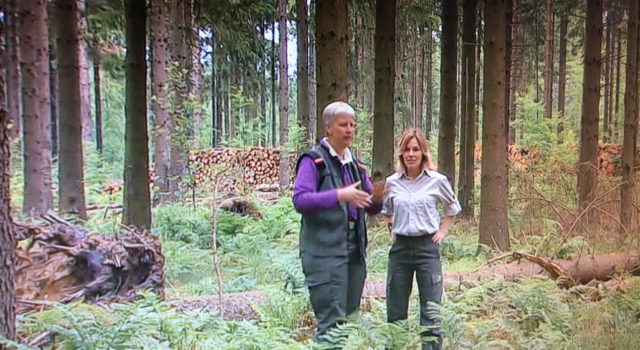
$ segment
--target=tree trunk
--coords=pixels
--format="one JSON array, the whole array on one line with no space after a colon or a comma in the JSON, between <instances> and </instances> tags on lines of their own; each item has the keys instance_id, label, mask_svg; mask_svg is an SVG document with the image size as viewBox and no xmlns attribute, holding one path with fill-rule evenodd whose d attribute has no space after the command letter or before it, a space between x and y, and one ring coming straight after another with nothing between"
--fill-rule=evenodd
<instances>
[{"instance_id":1,"label":"tree trunk","mask_svg":"<svg viewBox=\"0 0 640 350\"><path fill-rule=\"evenodd\" d=\"M517 106L517 91L522 70L517 63L522 62L522 51L519 47L521 44L521 38L519 34L521 15L520 4L519 0L514 0L508 5L511 12L509 19L510 24L506 33L509 38L508 42L510 46L508 50L508 57L505 64L509 67L507 78L508 80L508 95L506 96L507 114L505 118L507 133L507 144L515 144L516 140L515 130L514 126L516 118Z\"/></svg>"},{"instance_id":2,"label":"tree trunk","mask_svg":"<svg viewBox=\"0 0 640 350\"><path fill-rule=\"evenodd\" d=\"M308 31L308 9L306 0L296 0L297 18L297 48L298 54L297 71L297 101L298 123L303 129L311 130L309 110L310 106L309 99L309 64ZM313 144L311 132L308 132L307 139L307 144Z\"/></svg>"},{"instance_id":3,"label":"tree trunk","mask_svg":"<svg viewBox=\"0 0 640 350\"><path fill-rule=\"evenodd\" d=\"M428 141L430 138L430 134L432 129L433 119L433 46L433 31L431 27L428 28L427 49L428 53L427 58L427 79L426 99L427 101L426 106L425 135Z\"/></svg>"},{"instance_id":4,"label":"tree trunk","mask_svg":"<svg viewBox=\"0 0 640 350\"><path fill-rule=\"evenodd\" d=\"M441 52L440 93L440 113L438 147L438 165L439 171L450 178L452 186L455 184L455 154L457 91L457 25L458 9L456 0L443 0Z\"/></svg>"},{"instance_id":5,"label":"tree trunk","mask_svg":"<svg viewBox=\"0 0 640 350\"><path fill-rule=\"evenodd\" d=\"M46 18L47 4L44 0L38 1L18 1L18 32L20 36L20 46L22 81L22 86L24 162L24 192L23 211L28 216L33 217L43 214L52 209L51 170L51 154L50 125L51 121L50 106L50 93L48 43L48 34Z\"/></svg>"},{"instance_id":6,"label":"tree trunk","mask_svg":"<svg viewBox=\"0 0 640 350\"><path fill-rule=\"evenodd\" d=\"M78 47L79 66L80 94L80 109L82 124L82 133L83 139L89 142L93 141L93 120L91 108L91 88L90 75L91 67L87 42L83 39L87 36L87 23L86 4L88 0L75 0L78 11L78 28L80 33Z\"/></svg>"},{"instance_id":7,"label":"tree trunk","mask_svg":"<svg viewBox=\"0 0 640 350\"><path fill-rule=\"evenodd\" d=\"M275 46L276 44L275 34L276 30L276 25L275 19L272 26L271 56L271 113L271 146L276 147L277 143L277 139L276 128L277 124L276 117L276 86L277 82L276 73L276 62L277 62Z\"/></svg>"},{"instance_id":8,"label":"tree trunk","mask_svg":"<svg viewBox=\"0 0 640 350\"><path fill-rule=\"evenodd\" d=\"M51 157L55 159L58 155L58 148L59 144L58 139L59 110L58 101L58 89L57 56L57 52L55 36L55 16L48 16L48 33L50 34L48 37L49 59L49 84L50 92L49 96L50 122ZM48 6L48 12L53 13L55 12L54 3L50 2Z\"/></svg>"},{"instance_id":9,"label":"tree trunk","mask_svg":"<svg viewBox=\"0 0 640 350\"><path fill-rule=\"evenodd\" d=\"M317 61L316 65L317 83L317 139L324 137L324 124L322 116L322 112L325 106L332 101L339 100L347 101L348 97L348 11L347 7L348 1L340 0L325 0L316 2L316 53Z\"/></svg>"},{"instance_id":10,"label":"tree trunk","mask_svg":"<svg viewBox=\"0 0 640 350\"><path fill-rule=\"evenodd\" d=\"M151 228L151 221L150 198L148 176L148 150L146 90L146 2L135 0L125 0L125 22L126 45L127 49L125 59L126 89L125 112L126 119L125 132L124 196L123 225L128 226L133 226L142 231Z\"/></svg>"},{"instance_id":11,"label":"tree trunk","mask_svg":"<svg viewBox=\"0 0 640 350\"><path fill-rule=\"evenodd\" d=\"M611 110L610 106L612 105L611 97L612 83L611 85L612 77L611 73L612 71L612 33L611 31L612 23L611 19L612 11L610 2L608 8L606 11L606 21L605 28L606 30L604 38L605 42L604 59L604 97L603 120L602 138L605 143L609 143L610 120L611 116L610 115Z\"/></svg>"},{"instance_id":12,"label":"tree trunk","mask_svg":"<svg viewBox=\"0 0 640 350\"><path fill-rule=\"evenodd\" d=\"M395 54L396 0L376 0L375 53L374 61L375 67L375 93L373 127L372 180L377 181L382 180L392 173L394 169L394 94L395 68Z\"/></svg>"},{"instance_id":13,"label":"tree trunk","mask_svg":"<svg viewBox=\"0 0 640 350\"><path fill-rule=\"evenodd\" d=\"M475 147L475 127L476 123L475 104L475 89L476 71L475 66L476 56L476 46L477 0L468 0L463 3L463 34L462 67L461 97L463 104L462 113L460 151L460 170L458 182L459 198L462 208L462 215L466 218L473 218L474 214L474 185L475 181L474 177L475 159L474 155Z\"/></svg>"},{"instance_id":14,"label":"tree trunk","mask_svg":"<svg viewBox=\"0 0 640 350\"><path fill-rule=\"evenodd\" d=\"M504 91L505 95L505 108L504 112L505 124L505 143L509 144L511 136L509 131L511 130L512 126L510 122L511 112L510 110L512 106L510 99L512 95L511 91L514 89L514 79L513 72L512 73L514 56L513 52L514 48L512 41L514 28L513 24L514 10L514 0L507 0L505 6L506 9L505 18L505 83Z\"/></svg>"},{"instance_id":15,"label":"tree trunk","mask_svg":"<svg viewBox=\"0 0 640 350\"><path fill-rule=\"evenodd\" d=\"M543 96L544 108L544 118L552 118L553 76L553 70L554 26L553 0L546 0L545 23L545 40L544 45L545 59Z\"/></svg>"},{"instance_id":16,"label":"tree trunk","mask_svg":"<svg viewBox=\"0 0 640 350\"><path fill-rule=\"evenodd\" d=\"M165 0L153 0L151 4L151 15L150 19L151 43L153 54L152 59L151 74L153 78L151 90L153 95L154 129L154 163L155 179L154 183L157 187L157 204L169 203L173 198L170 186L171 162L171 120L167 106L168 96L167 91L169 80L167 72L170 66L170 55L167 31L168 8Z\"/></svg>"},{"instance_id":17,"label":"tree trunk","mask_svg":"<svg viewBox=\"0 0 640 350\"><path fill-rule=\"evenodd\" d=\"M187 109L188 87L190 78L189 69L191 57L188 50L188 42L189 38L187 24L187 13L185 0L172 0L170 9L171 27L170 51L173 65L170 69L177 69L176 78L172 79L172 89L174 94L172 110L170 114L171 125L170 136L170 168L168 200L172 201L181 196L182 192L183 178L187 172L188 152L186 146L190 136L190 119Z\"/></svg>"},{"instance_id":18,"label":"tree trunk","mask_svg":"<svg viewBox=\"0 0 640 350\"><path fill-rule=\"evenodd\" d=\"M640 266L640 251L628 251L630 252L582 256L575 259L549 259L532 256L528 254L515 252L513 256L520 260L528 260L533 262L525 262L519 261L470 272L457 272L445 273L444 278L454 280L477 281L492 278L496 276L503 276L505 280L516 281L526 277L531 277L543 274L547 274L554 279L561 277L565 280L561 284L568 287L578 284L586 284L594 281L606 281L614 278L622 272L627 272L637 276Z\"/></svg>"},{"instance_id":19,"label":"tree trunk","mask_svg":"<svg viewBox=\"0 0 640 350\"><path fill-rule=\"evenodd\" d=\"M102 109L101 78L101 73L100 68L101 59L100 55L99 50L96 49L95 55L93 55L93 64L94 86L94 93L95 115L95 131L96 147L99 154L103 153L102 113Z\"/></svg>"},{"instance_id":20,"label":"tree trunk","mask_svg":"<svg viewBox=\"0 0 640 350\"><path fill-rule=\"evenodd\" d=\"M215 34L213 31L210 38L211 54L210 52L211 64L211 94L212 114L211 118L212 126L212 138L211 147L214 148L218 146L221 138L222 125L219 110L218 97L218 91L216 63L216 45ZM261 90L262 102L265 91Z\"/></svg>"},{"instance_id":21,"label":"tree trunk","mask_svg":"<svg viewBox=\"0 0 640 350\"><path fill-rule=\"evenodd\" d=\"M504 90L505 70L506 0L487 0L485 4L485 12L484 51L486 63L483 70L484 94L483 99L482 158L481 199L480 218L480 233L479 242L485 244L501 251L506 251L510 247L508 226L507 207L507 180L508 172L505 118L505 95Z\"/></svg>"},{"instance_id":22,"label":"tree trunk","mask_svg":"<svg viewBox=\"0 0 640 350\"><path fill-rule=\"evenodd\" d=\"M317 127L318 123L317 120L322 117L317 114L317 84L316 65L317 61L316 50L316 37L315 33L316 29L315 22L315 12L316 8L315 4L315 0L310 0L309 11L309 23L310 27L309 34L309 92L310 98L309 102L310 104L309 108L310 124L309 128L310 138L313 141L321 138L323 134L322 129L318 130Z\"/></svg>"},{"instance_id":23,"label":"tree trunk","mask_svg":"<svg viewBox=\"0 0 640 350\"><path fill-rule=\"evenodd\" d=\"M15 269L15 258L14 254L15 240L14 224L11 212L10 169L10 131L8 127L9 118L5 101L5 84L4 75L0 73L0 261L0 336L5 337L12 340L16 338L15 318L15 289L14 285ZM5 23L0 23L0 38L5 38ZM7 68L4 61L0 59L0 72ZM0 4L0 10L6 14L6 3ZM0 44L0 57L4 56L4 48Z\"/></svg>"},{"instance_id":24,"label":"tree trunk","mask_svg":"<svg viewBox=\"0 0 640 350\"><path fill-rule=\"evenodd\" d=\"M568 16L565 12L560 17L559 40L559 60L558 64L559 66L558 89L558 113L560 119L558 123L558 141L561 142L561 136L564 127L565 105L566 93L565 95L566 80L567 46L567 38Z\"/></svg>"},{"instance_id":25,"label":"tree trunk","mask_svg":"<svg viewBox=\"0 0 640 350\"><path fill-rule=\"evenodd\" d=\"M280 145L279 180L280 190L282 194L285 189L289 187L290 182L289 175L289 156L287 148L288 134L288 122L289 118L288 114L289 110L288 94L289 90L288 83L287 37L287 14L288 0L278 0L279 34L279 77L280 81L279 88L279 99Z\"/></svg>"},{"instance_id":26,"label":"tree trunk","mask_svg":"<svg viewBox=\"0 0 640 350\"><path fill-rule=\"evenodd\" d=\"M584 209L594 197L597 184L598 162L598 127L600 96L601 46L602 38L602 18L603 4L602 0L587 1L585 29L585 40L582 109L581 123L580 150L577 178L578 199L579 207Z\"/></svg>"},{"instance_id":27,"label":"tree trunk","mask_svg":"<svg viewBox=\"0 0 640 350\"><path fill-rule=\"evenodd\" d=\"M616 71L615 104L614 111L613 130L613 134L612 136L615 143L617 143L619 139L619 131L618 127L619 119L619 107L620 87L621 55L621 31L617 24L616 26Z\"/></svg>"},{"instance_id":28,"label":"tree trunk","mask_svg":"<svg viewBox=\"0 0 640 350\"><path fill-rule=\"evenodd\" d=\"M417 108L416 106L418 120L417 127L424 131L425 129L424 121L425 117L424 112L424 100L425 90L424 86L425 82L426 50L424 40L425 35L424 28L420 28L419 34L420 32L417 50L417 55L419 52L419 66L417 70L418 71L417 96Z\"/></svg>"},{"instance_id":29,"label":"tree trunk","mask_svg":"<svg viewBox=\"0 0 640 350\"><path fill-rule=\"evenodd\" d=\"M196 0L186 0L186 25L185 29L187 38L187 55L188 73L189 78L188 83L188 94L191 98L189 112L191 116L189 128L191 138L195 137L195 133L199 134L203 118L202 114L203 98L203 66L200 58L202 55L202 47L200 39L197 33L199 33L199 28L196 23L196 19L198 10ZM189 150L187 152L187 159Z\"/></svg>"},{"instance_id":30,"label":"tree trunk","mask_svg":"<svg viewBox=\"0 0 640 350\"><path fill-rule=\"evenodd\" d=\"M83 124L80 70L80 62L79 11L76 0L55 0L56 14L58 61L58 104L60 109L59 130L59 153L58 166L59 210L62 212L75 214L82 219L86 219L83 173L83 135L82 130Z\"/></svg>"},{"instance_id":31,"label":"tree trunk","mask_svg":"<svg viewBox=\"0 0 640 350\"><path fill-rule=\"evenodd\" d=\"M633 221L634 214L636 210L635 201L635 168L634 160L637 148L638 106L638 38L640 34L639 19L639 0L629 0L629 15L627 45L627 51L626 72L624 105L625 103L624 118L624 130L622 160L622 178L623 182L620 189L621 202L620 203L620 221L622 225L620 231L631 230L634 228Z\"/></svg>"},{"instance_id":32,"label":"tree trunk","mask_svg":"<svg viewBox=\"0 0 640 350\"><path fill-rule=\"evenodd\" d=\"M7 0L5 3L6 26L4 35L6 50L4 53L4 65L6 72L7 110L9 120L12 125L9 129L9 136L11 140L16 139L20 135L22 128L20 95L21 89L21 83L20 60L18 42L18 35L16 25L17 18L15 0Z\"/></svg>"},{"instance_id":33,"label":"tree trunk","mask_svg":"<svg viewBox=\"0 0 640 350\"><path fill-rule=\"evenodd\" d=\"M483 24L484 2L480 1L478 8L478 22L477 26L478 32L477 31L478 38L477 40L479 44L476 47L476 68L478 72L482 68L483 59L482 55L483 53L482 49L484 44L484 37ZM480 118L480 108L482 108L481 96L481 79L483 74L476 74L476 115L478 115L478 118L476 118L476 129L475 140L478 141L480 140L479 130Z\"/></svg>"}]
</instances>

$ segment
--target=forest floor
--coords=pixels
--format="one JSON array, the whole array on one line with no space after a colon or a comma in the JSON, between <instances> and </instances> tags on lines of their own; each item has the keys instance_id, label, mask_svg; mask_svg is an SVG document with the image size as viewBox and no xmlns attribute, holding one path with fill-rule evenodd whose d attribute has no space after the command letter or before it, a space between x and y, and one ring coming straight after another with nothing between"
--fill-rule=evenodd
<instances>
[{"instance_id":1,"label":"forest floor","mask_svg":"<svg viewBox=\"0 0 640 350\"><path fill-rule=\"evenodd\" d=\"M219 215L219 243L225 307L221 318L217 280L214 274L211 250L211 210L205 206L178 205L156 208L154 233L162 237L166 277L165 300L153 292L143 292L133 303L98 305L86 303L59 304L48 310L20 315L18 328L27 341L36 339L44 349L72 348L102 349L305 349L314 347L312 340L315 323L304 284L297 251L299 216L293 209L289 198L284 198L274 204L261 202L262 219L257 219L223 211ZM638 349L640 344L637 336L640 326L640 279L622 274L615 278L626 281L624 289L612 288L608 284L592 283L565 288L542 274L512 282L500 276L478 281L446 283L443 306L432 306L442 316L442 326L445 331L445 349ZM384 281L390 239L384 226L373 226L370 232L367 287L360 314L331 333L332 341L346 349L417 349L420 344L416 292L412 295L409 321L392 325L385 323ZM488 252L477 254L477 224L459 220L441 246L445 273L468 272L482 266L493 255ZM82 225L91 231L112 234L117 230L118 215L108 210L94 214ZM571 258L588 251L590 246L583 238L577 236L567 241L560 257ZM516 243L514 249L534 253L538 246Z\"/></svg>"},{"instance_id":2,"label":"forest floor","mask_svg":"<svg viewBox=\"0 0 640 350\"><path fill-rule=\"evenodd\" d=\"M153 211L154 222L152 233L160 237L165 258L165 296L148 291L140 293L135 301L127 303L93 304L85 302L53 305L49 310L20 314L17 327L26 345L14 346L23 349L306 349L316 347L312 340L315 325L298 256L299 216L293 208L290 197L284 197L274 202L255 199L262 217L255 218L220 210L218 217L218 242L223 284L219 285L213 267L210 193L198 193L197 202L155 207ZM640 278L616 271L613 283L586 283L569 286L542 273L513 281L498 274L479 281L446 280L442 306L433 305L433 310L441 315L445 349L640 349ZM580 256L638 250L640 242L635 236L619 232L615 220L608 219L617 212L615 196L599 195L602 224L584 232L574 221L580 215L569 198L575 198L575 176L566 164L575 164L575 159L563 159L568 152L559 152L543 164L510 174L509 221L512 250L546 258L572 259ZM331 333L331 341L345 349L419 349L418 300L415 286L411 299L409 321L397 324L387 324L384 291L388 253L391 243L385 226L370 225L367 267L369 281L360 313ZM457 220L440 247L445 275L466 274L477 269L491 269L484 264L502 254L478 245L478 224L472 221ZM87 176L87 203L103 206L91 211L88 221L68 219L94 233L113 235L119 233L121 218L116 204L121 202L121 191L105 193L105 185L122 169L105 163L102 168L90 166ZM18 175L12 177L12 195L15 210L19 213L23 179ZM618 180L601 178L601 195L618 186ZM499 266L516 260L506 258L491 263ZM225 307L221 316L219 299L221 287Z\"/></svg>"}]
</instances>

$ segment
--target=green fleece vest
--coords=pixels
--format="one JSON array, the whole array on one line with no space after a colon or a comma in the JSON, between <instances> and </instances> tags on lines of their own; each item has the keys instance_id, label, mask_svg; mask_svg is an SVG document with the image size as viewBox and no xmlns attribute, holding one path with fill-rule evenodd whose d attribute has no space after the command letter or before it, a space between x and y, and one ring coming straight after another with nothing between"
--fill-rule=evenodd
<instances>
[{"instance_id":1,"label":"green fleece vest","mask_svg":"<svg viewBox=\"0 0 640 350\"><path fill-rule=\"evenodd\" d=\"M307 254L314 256L347 256L348 212L346 202L341 202L333 207L302 214L302 219L300 241L300 255ZM318 192L340 188L344 186L341 163L336 157L331 156L329 152L325 147L318 145L310 151L306 152L299 157L296 166L297 171L300 160L307 156L315 161L318 172ZM358 243L360 254L363 258L366 256L367 234L366 230L364 210L358 208L358 217L356 225L358 234ZM354 158L354 162L347 165L354 182L361 180L363 174L356 165L358 161ZM323 158L321 162L318 157Z\"/></svg>"}]
</instances>

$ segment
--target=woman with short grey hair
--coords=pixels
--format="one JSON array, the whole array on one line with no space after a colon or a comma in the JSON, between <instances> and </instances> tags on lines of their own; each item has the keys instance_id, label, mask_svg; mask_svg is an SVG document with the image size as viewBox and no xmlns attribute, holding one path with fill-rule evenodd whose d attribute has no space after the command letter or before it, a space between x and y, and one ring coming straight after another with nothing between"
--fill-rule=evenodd
<instances>
[{"instance_id":1,"label":"woman with short grey hair","mask_svg":"<svg viewBox=\"0 0 640 350\"><path fill-rule=\"evenodd\" d=\"M295 209L302 214L302 220L300 240L300 255L312 306L317 319L317 340L322 341L326 332L346 317L358 310L366 276L366 266L365 259L367 240L367 234L365 222L365 211L371 214L379 213L380 205L372 204L372 184L364 167L351 152L349 148L355 134L355 112L351 106L341 101L335 101L326 106L322 114L326 135L317 146L301 155L296 164L296 179L294 187L293 201Z\"/></svg>"}]
</instances>

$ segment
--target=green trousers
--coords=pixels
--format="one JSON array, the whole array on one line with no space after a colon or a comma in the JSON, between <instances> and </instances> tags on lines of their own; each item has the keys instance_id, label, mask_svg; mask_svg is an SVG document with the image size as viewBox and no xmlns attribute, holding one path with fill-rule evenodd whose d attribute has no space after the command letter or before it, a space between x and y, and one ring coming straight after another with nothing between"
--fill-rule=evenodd
<instances>
[{"instance_id":1,"label":"green trousers","mask_svg":"<svg viewBox=\"0 0 640 350\"><path fill-rule=\"evenodd\" d=\"M317 321L317 330L316 339L321 341L324 334L342 320L359 309L363 289L366 276L366 265L364 257L359 252L356 241L351 236L348 242L349 254L345 257L321 257L302 254L301 258L304 275L305 274L311 302Z\"/></svg>"},{"instance_id":2,"label":"green trousers","mask_svg":"<svg viewBox=\"0 0 640 350\"><path fill-rule=\"evenodd\" d=\"M433 234L414 237L398 236L390 249L387 279L387 318L389 322L407 319L409 299L412 289L414 273L417 281L420 300L420 324L424 326L432 326L440 321L429 309L427 302L441 303L443 293L442 272L439 250L439 246L432 241ZM442 333L440 329L432 329L423 333L423 335L438 337L438 342L423 342L422 350L436 350L441 348L442 340Z\"/></svg>"}]
</instances>

